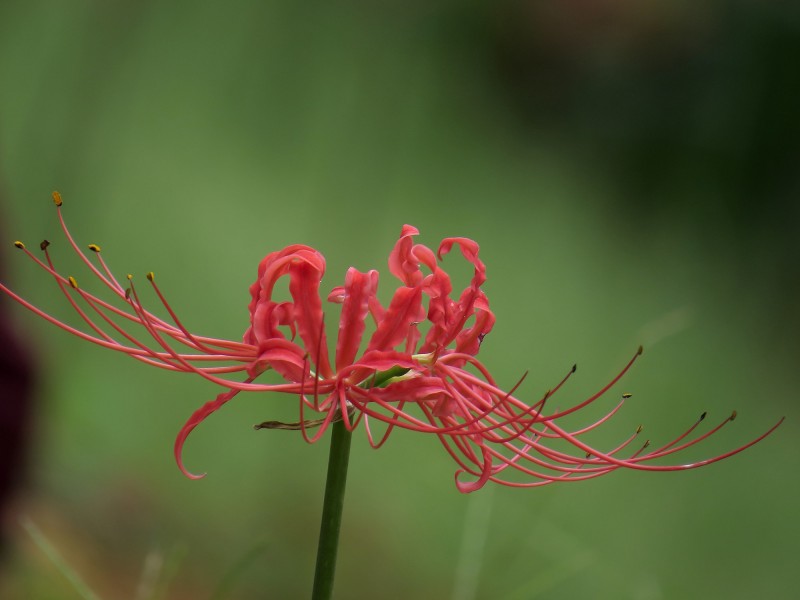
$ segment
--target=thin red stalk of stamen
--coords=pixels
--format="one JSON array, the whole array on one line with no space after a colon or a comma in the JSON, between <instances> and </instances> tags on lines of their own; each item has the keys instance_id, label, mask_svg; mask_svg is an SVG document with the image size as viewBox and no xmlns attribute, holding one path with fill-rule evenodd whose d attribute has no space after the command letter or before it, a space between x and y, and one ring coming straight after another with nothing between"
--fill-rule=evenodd
<instances>
[{"instance_id":1,"label":"thin red stalk of stamen","mask_svg":"<svg viewBox=\"0 0 800 600\"><path fill-rule=\"evenodd\" d=\"M130 348L95 337L71 326L53 317L32 304L28 302L0 283L0 289L10 297L29 310L38 316L65 331L81 339L109 349L124 352L131 355L147 355L147 353Z\"/></svg>"},{"instance_id":2,"label":"thin red stalk of stamen","mask_svg":"<svg viewBox=\"0 0 800 600\"><path fill-rule=\"evenodd\" d=\"M332 404L319 428L313 437L309 437L304 414L304 405L301 400L299 413L301 434L303 438L307 443L312 444L319 440L326 431L336 411L336 404Z\"/></svg>"},{"instance_id":3,"label":"thin red stalk of stamen","mask_svg":"<svg viewBox=\"0 0 800 600\"><path fill-rule=\"evenodd\" d=\"M112 289L119 297L124 297L125 289L113 274L113 273L107 265L99 249L94 251L95 257L100 264L106 276L113 286Z\"/></svg>"},{"instance_id":4,"label":"thin red stalk of stamen","mask_svg":"<svg viewBox=\"0 0 800 600\"><path fill-rule=\"evenodd\" d=\"M104 339L96 337L67 324L55 318L19 296L2 284L0 284L0 290L1 290L24 307L43 319L61 329L79 338L105 348L125 353L140 360L143 358L151 355L151 351L140 350L122 345L116 342L110 342ZM172 370L168 366L155 361L154 365L160 367ZM83 294L86 299L86 297L94 299L91 295L84 292ZM159 359L163 360L166 355L161 356L159 353Z\"/></svg>"},{"instance_id":5,"label":"thin red stalk of stamen","mask_svg":"<svg viewBox=\"0 0 800 600\"><path fill-rule=\"evenodd\" d=\"M563 411L554 414L549 416L549 419L557 419L577 411L593 402L601 397L623 377L632 366L637 359L642 354L643 350L642 346L640 346L636 353L628 363L609 383L600 390L581 403Z\"/></svg>"},{"instance_id":6,"label":"thin red stalk of stamen","mask_svg":"<svg viewBox=\"0 0 800 600\"><path fill-rule=\"evenodd\" d=\"M154 276L152 272L147 274L147 278L155 292L165 308L173 319L175 324L186 337L189 340L194 344L196 348L205 352L213 354L215 351L204 344L186 329L164 296L159 287L154 280Z\"/></svg>"},{"instance_id":7,"label":"thin red stalk of stamen","mask_svg":"<svg viewBox=\"0 0 800 600\"><path fill-rule=\"evenodd\" d=\"M172 355L165 353L157 352L139 341L114 322L96 305L93 297L80 289L76 289L87 302L106 323L131 342L148 353L156 360L133 357L147 363L163 367L165 362L171 370L184 370L171 363ZM191 354L179 353L180 358L190 361L232 361L251 361L253 356L225 355L216 354L212 349L210 354ZM216 373L229 373L242 372L246 370L246 366L240 365L232 365L223 367L205 367L204 371ZM173 336L178 341L191 348L195 348L195 346ZM144 325L139 319L137 323Z\"/></svg>"},{"instance_id":8,"label":"thin red stalk of stamen","mask_svg":"<svg viewBox=\"0 0 800 600\"><path fill-rule=\"evenodd\" d=\"M61 204L57 203L57 212L60 224L66 238L80 258L101 281L119 297L124 298L124 289L108 267L98 251L94 251L105 273L105 275L98 270L92 262L80 248L69 231L67 227L62 213ZM169 329L174 329L170 325L156 316L148 312L148 316L153 323L157 323L160 326ZM193 336L181 326L180 329L189 339L193 339ZM177 323L179 322L165 301L165 305Z\"/></svg>"},{"instance_id":9,"label":"thin red stalk of stamen","mask_svg":"<svg viewBox=\"0 0 800 600\"><path fill-rule=\"evenodd\" d=\"M481 371L488 379L485 381L466 371L460 368L445 365L444 356L442 360L437 362L437 367L441 366L445 366L449 375L454 380L467 380L477 386L482 388L492 394L499 396L503 396L507 393L500 388L496 384L487 373L485 366L476 359L468 355L463 355L464 358L470 359L470 363ZM507 400L524 412L529 412L531 408L535 409L536 405L531 407L511 395ZM555 388L550 391L550 396L566 381L567 377ZM445 358L454 356L452 353Z\"/></svg>"},{"instance_id":10,"label":"thin red stalk of stamen","mask_svg":"<svg viewBox=\"0 0 800 600\"><path fill-rule=\"evenodd\" d=\"M652 460L675 453L692 446L706 439L718 431L731 420L730 416L718 425L702 435L679 446L675 445L680 441L686 438L705 418L706 413L703 413L699 419L682 434L673 440L661 447L653 450L641 457L640 460Z\"/></svg>"},{"instance_id":11,"label":"thin red stalk of stamen","mask_svg":"<svg viewBox=\"0 0 800 600\"><path fill-rule=\"evenodd\" d=\"M544 462L529 453L530 449L533 449L543 456L553 461L559 462L563 464L579 465L592 464L599 464L598 459L582 458L575 457L549 448L539 443L535 440L526 439L525 444L525 448L520 449L510 445L506 445L507 448L517 454L512 461L516 462L520 457L540 465L557 470L563 470L564 467ZM628 442L606 454L613 455L623 448ZM632 440L641 430L640 426L631 438ZM599 454L595 451L589 454L593 455Z\"/></svg>"},{"instance_id":12,"label":"thin red stalk of stamen","mask_svg":"<svg viewBox=\"0 0 800 600\"><path fill-rule=\"evenodd\" d=\"M127 319L135 323L140 324L140 319L120 309L90 293L84 291L84 295L91 298L93 302L107 310L119 316ZM48 259L49 265L43 262L25 248L22 248L26 255L45 271L55 278L57 282L67 285L69 284L68 278L63 276L52 266L52 262ZM42 245L46 252L46 248L49 243L45 240Z\"/></svg>"},{"instance_id":13,"label":"thin red stalk of stamen","mask_svg":"<svg viewBox=\"0 0 800 600\"><path fill-rule=\"evenodd\" d=\"M366 420L366 415L360 412L359 411L353 420L353 416L356 412L352 404L347 396L347 392L349 388L345 387L343 391L344 397L344 401L343 405L347 414L347 422L351 424L351 431L356 429L362 420Z\"/></svg>"},{"instance_id":14,"label":"thin red stalk of stamen","mask_svg":"<svg viewBox=\"0 0 800 600\"><path fill-rule=\"evenodd\" d=\"M100 280L113 291L119 295L121 288L113 277L109 280L103 275L87 257L74 240L67 227L62 212L61 206L58 202L56 205L59 222L66 238L80 258L93 272L96 276ZM119 288L120 289L115 288L115 283Z\"/></svg>"},{"instance_id":15,"label":"thin red stalk of stamen","mask_svg":"<svg viewBox=\"0 0 800 600\"><path fill-rule=\"evenodd\" d=\"M497 468L495 474L504 470L510 466L521 472L535 477L556 480L562 480L568 478L564 476L552 476L529 469L519 464L518 460L522 458L540 466L565 473L573 480L587 479L607 473L620 467L617 466L609 466L605 463L596 459L580 459L574 457L565 464L579 465L575 467L570 467L549 463L529 454L533 444L526 444L524 448L518 448L509 445L505 447L516 454L511 459L499 452L492 450L494 455L505 464ZM615 448L607 452L608 455L613 455L618 453L628 446L641 432L641 426L631 436ZM552 460L557 460L543 447L539 447L540 453ZM578 477L570 476L576 473L585 474ZM634 456L643 450L647 445L646 443ZM593 467L586 465L602 465Z\"/></svg>"},{"instance_id":16,"label":"thin red stalk of stamen","mask_svg":"<svg viewBox=\"0 0 800 600\"><path fill-rule=\"evenodd\" d=\"M252 345L209 337L190 334L183 325L179 325L180 329L186 338L193 342L194 347L205 350L214 359L218 351L210 347L204 348L202 344L237 351L223 356L218 356L220 361L233 354L242 354L242 360L251 360L255 350ZM125 301L125 290L108 267L99 250L94 250L96 258L103 268L109 279L117 288L117 294ZM164 298L162 296L162 302L178 324L178 319ZM175 329L169 324L151 314L154 321L158 321L170 330ZM168 332L177 341L189 345L182 337ZM157 294L161 295L160 290L156 290ZM129 316L126 312L122 314Z\"/></svg>"},{"instance_id":17,"label":"thin red stalk of stamen","mask_svg":"<svg viewBox=\"0 0 800 600\"><path fill-rule=\"evenodd\" d=\"M62 229L68 241L80 258L89 268L95 275L99 279L120 298L124 298L124 290L116 278L111 273L100 256L99 252L95 252L108 275L108 278L96 268L77 244L67 228L61 209L61 204L57 203L57 212ZM172 326L152 314L148 313L151 321L167 329L174 329Z\"/></svg>"},{"instance_id":18,"label":"thin red stalk of stamen","mask_svg":"<svg viewBox=\"0 0 800 600\"><path fill-rule=\"evenodd\" d=\"M682 439L700 423L703 419L699 419L688 431L671 442L660 448L652 451L643 457L642 460L651 460L670 455L692 446L706 439L716 433L735 418L735 410L734 413L723 421L718 425L709 431L696 438L678 446L675 446L676 442Z\"/></svg>"},{"instance_id":19,"label":"thin red stalk of stamen","mask_svg":"<svg viewBox=\"0 0 800 600\"><path fill-rule=\"evenodd\" d=\"M182 370L172 363L165 354L158 353L139 341L127 332L102 311L102 307L94 296L86 292L76 285L74 288L70 279L70 285L95 312L102 319L119 334L143 351L146 355L152 358L147 358L141 354L133 352L133 349L120 343L103 330L77 305L60 277L54 275L54 279L67 300L73 308L89 326L93 330L106 341L115 345L115 349L126 353L141 362L169 370ZM51 273L57 273L46 245L42 245ZM237 372L244 369L240 367L223 367L213 369L217 372ZM207 360L216 358L203 355L200 359ZM228 360L228 357L218 357L219 360Z\"/></svg>"},{"instance_id":20,"label":"thin red stalk of stamen","mask_svg":"<svg viewBox=\"0 0 800 600\"><path fill-rule=\"evenodd\" d=\"M671 448L680 442L688 436L705 420L707 414L705 411L685 432L670 442L648 454L659 454ZM710 436L717 431L719 431L724 425L732 420L729 416L726 420L702 436L691 442L689 445L692 445ZM685 445L682 447L689 447Z\"/></svg>"},{"instance_id":21,"label":"thin red stalk of stamen","mask_svg":"<svg viewBox=\"0 0 800 600\"><path fill-rule=\"evenodd\" d=\"M648 454L632 461L619 460L605 453L599 452L568 433L551 422L549 425L555 431L565 440L569 442L574 446L592 454L607 461L608 463L639 470L654 471L665 471L684 470L698 467L718 461L738 453L756 443L768 435L783 422L783 417L778 423L756 439L741 447L730 451L721 455L693 463L682 465L665 466L657 465L649 465L641 464L641 461L647 460L651 460L659 457ZM670 454L678 450L673 449L668 452Z\"/></svg>"},{"instance_id":22,"label":"thin red stalk of stamen","mask_svg":"<svg viewBox=\"0 0 800 600\"><path fill-rule=\"evenodd\" d=\"M611 418L621 409L625 402L626 401L622 400L610 411L605 415L595 422L581 429L570 432L574 436L581 435L596 428L606 422Z\"/></svg>"},{"instance_id":23,"label":"thin red stalk of stamen","mask_svg":"<svg viewBox=\"0 0 800 600\"><path fill-rule=\"evenodd\" d=\"M494 474L495 476L504 471L510 467L523 474L541 479L554 481L568 478L579 473L586 473L586 470L579 467L571 467L559 464L550 463L529 454L531 446L527 445L522 448L511 447L509 449L514 451L515 455L510 458L493 449L491 450L494 456L503 463L496 468ZM544 468L559 473L563 475L555 475L548 473L543 473L524 466L519 463L520 458L522 458Z\"/></svg>"},{"instance_id":24,"label":"thin red stalk of stamen","mask_svg":"<svg viewBox=\"0 0 800 600\"><path fill-rule=\"evenodd\" d=\"M168 345L150 322L145 311L141 307L140 301L133 285L131 289L131 305L140 317L144 326L157 343L186 368L186 371L194 372L206 379L224 387L229 387L241 391L270 391L292 393L297 393L300 388L297 383L256 385L245 382L238 382L219 378L202 369L196 367L185 360Z\"/></svg>"},{"instance_id":25,"label":"thin red stalk of stamen","mask_svg":"<svg viewBox=\"0 0 800 600\"><path fill-rule=\"evenodd\" d=\"M351 422L349 409L350 403L347 397L347 386L340 382L335 393L337 394L339 412L340 412L343 423L348 432L352 432L355 428L355 423Z\"/></svg>"},{"instance_id":26,"label":"thin red stalk of stamen","mask_svg":"<svg viewBox=\"0 0 800 600\"><path fill-rule=\"evenodd\" d=\"M518 452L512 459L493 449L489 449L489 452L503 464L498 466L493 474L495 477L510 467L523 474L529 476L542 480L555 481L565 480L577 476L588 478L593 475L588 470L577 467L570 467L548 463L530 456L525 449L514 449ZM540 472L522 465L518 463L519 458L523 458L546 469L563 474L559 475Z\"/></svg>"},{"instance_id":27,"label":"thin red stalk of stamen","mask_svg":"<svg viewBox=\"0 0 800 600\"><path fill-rule=\"evenodd\" d=\"M142 319L137 315L132 315L128 313L88 292L81 290L81 294L84 299L94 305L96 312L100 308L116 315L138 325L142 325ZM42 243L48 258L49 265L44 263L24 247L21 248L29 258L35 262L38 266L47 272L59 283L65 285L71 285L68 278L60 274L54 267L46 249L46 241ZM171 326L166 326L160 325L159 327L165 329L165 332L176 340L190 347L194 347L188 343L178 334L178 330ZM25 301L20 301L23 305L32 310L35 306ZM42 316L46 314L40 308L33 311ZM49 321L54 324L64 327L52 319L45 317ZM79 335L85 339L93 340L97 338L90 337L88 338ZM8 291L9 295L15 296L9 289ZM67 329L72 333L78 330ZM121 346L120 351L127 351ZM164 322L157 320L162 324Z\"/></svg>"},{"instance_id":28,"label":"thin red stalk of stamen","mask_svg":"<svg viewBox=\"0 0 800 600\"><path fill-rule=\"evenodd\" d=\"M98 334L111 343L115 344L117 349L128 354L133 358L147 364L173 371L182 371L180 367L172 363L170 358L163 353L157 352L139 341L118 325L96 305L94 303L89 294L78 288L76 291L99 316L111 327L126 339L137 347L142 350L144 355L140 355L132 352L133 349L118 342L104 332L85 316L84 319ZM82 313L80 309L73 304L72 300L68 298L70 302L75 308L77 312Z\"/></svg>"},{"instance_id":29,"label":"thin red stalk of stamen","mask_svg":"<svg viewBox=\"0 0 800 600\"><path fill-rule=\"evenodd\" d=\"M309 404L306 398L305 391L305 385L306 377L302 376L300 383L300 390L299 394L301 403L301 411L302 409L302 404L307 404L315 410L319 412L319 403L317 383L317 379L315 377L315 386L313 391L314 399L313 404ZM306 352L303 359L303 368L302 372L304 376L308 368L308 355Z\"/></svg>"},{"instance_id":30,"label":"thin red stalk of stamen","mask_svg":"<svg viewBox=\"0 0 800 600\"><path fill-rule=\"evenodd\" d=\"M486 378L486 383L492 386L496 387L497 384L489 371L476 357L465 353L457 352L453 352L439 356L437 354L432 364L441 364L445 365L450 362L456 360L462 360L471 364L480 371L482 375ZM441 353L444 349L440 347L435 351ZM452 368L457 368L463 370L459 367L449 367Z\"/></svg>"},{"instance_id":31,"label":"thin red stalk of stamen","mask_svg":"<svg viewBox=\"0 0 800 600\"><path fill-rule=\"evenodd\" d=\"M574 412L596 400L606 393L631 367L636 360L642 353L642 348L640 347L637 352L629 362L606 386L583 402L566 410L549 415L546 420L556 419ZM471 380L477 385L498 394L497 388L491 384L487 385L487 383L479 379L464 371L465 378ZM571 370L567 375L556 387L551 390L551 395L557 391L569 378L576 371L576 366ZM478 361L474 359L470 362L479 368L483 367ZM524 403L517 401L521 405L526 408ZM453 357L452 353L448 358Z\"/></svg>"},{"instance_id":32,"label":"thin red stalk of stamen","mask_svg":"<svg viewBox=\"0 0 800 600\"><path fill-rule=\"evenodd\" d=\"M350 401L357 409L365 414L388 424L392 423L404 429L424 433L438 433L438 428L434 425L425 423L413 417L407 412L399 411L393 406L378 398L371 397L366 391L356 387L350 387L351 394ZM368 404L355 398L354 396L362 395L371 400L376 404L399 417L405 419L394 418L378 412L370 408Z\"/></svg>"},{"instance_id":33,"label":"thin red stalk of stamen","mask_svg":"<svg viewBox=\"0 0 800 600\"><path fill-rule=\"evenodd\" d=\"M374 449L378 449L387 441L389 436L394 429L395 425L391 423L387 424L386 430L382 436L379 442L375 443L371 431L365 421L365 428L368 434L368 439L370 446ZM398 410L402 410L407 401L402 400L398 402Z\"/></svg>"},{"instance_id":34,"label":"thin red stalk of stamen","mask_svg":"<svg viewBox=\"0 0 800 600\"><path fill-rule=\"evenodd\" d=\"M433 433L439 431L435 427L419 420L406 412L397 410L397 408L390 403L370 394L369 390L363 389L357 386L350 386L350 392L351 394L349 400L357 408L370 416L386 423L394 423L404 429L421 432L426 432ZM367 401L374 403L399 418L394 418L371 409ZM357 395L363 397L364 401L357 399Z\"/></svg>"},{"instance_id":35,"label":"thin red stalk of stamen","mask_svg":"<svg viewBox=\"0 0 800 600\"><path fill-rule=\"evenodd\" d=\"M629 446L639 435L642 429L639 427L625 440L613 449L606 453L610 455L616 455ZM603 465L602 460L593 460L593 455L587 456L587 461L582 463L584 466L595 465ZM644 446L638 451L640 452L646 447ZM584 469L584 471L589 472L589 468ZM630 456L625 460L630 460Z\"/></svg>"},{"instance_id":36,"label":"thin red stalk of stamen","mask_svg":"<svg viewBox=\"0 0 800 600\"><path fill-rule=\"evenodd\" d=\"M447 433L468 435L489 433L497 429L506 431L508 426L521 427L520 431L514 431L509 438L489 437L490 441L498 443L506 443L524 434L531 429L534 424L538 422L539 412L535 418L528 420L523 419L523 415L536 412L536 406L543 405L545 400L551 393L546 394L543 399L527 409L527 411L517 414L511 413L511 416L501 421L494 421L492 425L475 428L470 428L474 424L479 422L496 412L498 408L502 407L527 375L527 371L513 388L505 394L504 398L499 402L486 409L474 418L459 424L459 429L469 428L469 431L458 431L440 430L441 433ZM453 379L454 383L469 391L469 387L458 379ZM443 379L444 384L449 388L450 384ZM452 395L456 395L454 390Z\"/></svg>"},{"instance_id":37,"label":"thin red stalk of stamen","mask_svg":"<svg viewBox=\"0 0 800 600\"><path fill-rule=\"evenodd\" d=\"M74 310L89 327L103 339L108 342L121 347L123 346L115 340L98 326L94 322L76 302L67 288L68 286L76 291L90 306L94 306L84 296L83 291L79 288L75 279L71 278L66 279L69 283L63 283L59 277L54 277L56 283L63 295ZM44 253L50 272L57 273L47 249L48 243L42 242L41 247Z\"/></svg>"}]
</instances>

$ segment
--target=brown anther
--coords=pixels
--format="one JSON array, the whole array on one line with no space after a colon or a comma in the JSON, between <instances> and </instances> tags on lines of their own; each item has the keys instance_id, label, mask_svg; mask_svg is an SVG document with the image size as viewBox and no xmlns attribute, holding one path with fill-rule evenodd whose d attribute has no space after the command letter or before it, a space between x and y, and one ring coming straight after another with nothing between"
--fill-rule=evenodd
<instances>
[{"instance_id":1,"label":"brown anther","mask_svg":"<svg viewBox=\"0 0 800 600\"><path fill-rule=\"evenodd\" d=\"M131 290L130 288L126 288L125 293L125 298L126 300L130 300Z\"/></svg>"},{"instance_id":2,"label":"brown anther","mask_svg":"<svg viewBox=\"0 0 800 600\"><path fill-rule=\"evenodd\" d=\"M46 250L47 247L49 247L50 243L49 241L45 239L40 244L40 248L42 251Z\"/></svg>"},{"instance_id":3,"label":"brown anther","mask_svg":"<svg viewBox=\"0 0 800 600\"><path fill-rule=\"evenodd\" d=\"M622 396L623 399L628 399L632 397L632 393L623 393Z\"/></svg>"},{"instance_id":4,"label":"brown anther","mask_svg":"<svg viewBox=\"0 0 800 600\"><path fill-rule=\"evenodd\" d=\"M60 193L57 191L53 191L52 196L54 202L56 206L60 207L61 206L63 202Z\"/></svg>"},{"instance_id":5,"label":"brown anther","mask_svg":"<svg viewBox=\"0 0 800 600\"><path fill-rule=\"evenodd\" d=\"M89 244L88 247L88 249L96 253L99 253L101 250L100 246L95 244Z\"/></svg>"},{"instance_id":6,"label":"brown anther","mask_svg":"<svg viewBox=\"0 0 800 600\"><path fill-rule=\"evenodd\" d=\"M76 280L74 277L70 276L68 278L69 283L72 288L77 290L78 289L78 285Z\"/></svg>"},{"instance_id":7,"label":"brown anther","mask_svg":"<svg viewBox=\"0 0 800 600\"><path fill-rule=\"evenodd\" d=\"M575 373L577 369L577 364L574 364L571 370L571 373Z\"/></svg>"},{"instance_id":8,"label":"brown anther","mask_svg":"<svg viewBox=\"0 0 800 600\"><path fill-rule=\"evenodd\" d=\"M14 244L18 249L25 249L25 245L23 242L19 241L15 241Z\"/></svg>"},{"instance_id":9,"label":"brown anther","mask_svg":"<svg viewBox=\"0 0 800 600\"><path fill-rule=\"evenodd\" d=\"M736 419L737 415L737 411L735 410L734 410L729 418L730 421L732 421Z\"/></svg>"},{"instance_id":10,"label":"brown anther","mask_svg":"<svg viewBox=\"0 0 800 600\"><path fill-rule=\"evenodd\" d=\"M643 347L644 346L640 345L637 352L637 355L642 355L643 351Z\"/></svg>"},{"instance_id":11,"label":"brown anther","mask_svg":"<svg viewBox=\"0 0 800 600\"><path fill-rule=\"evenodd\" d=\"M705 413L702 413L699 419L699 421L701 421L705 419L707 415L707 412L703 412Z\"/></svg>"},{"instance_id":12,"label":"brown anther","mask_svg":"<svg viewBox=\"0 0 800 600\"><path fill-rule=\"evenodd\" d=\"M643 425L640 424L637 428L636 430L636 434L640 434L643 429Z\"/></svg>"},{"instance_id":13,"label":"brown anther","mask_svg":"<svg viewBox=\"0 0 800 600\"><path fill-rule=\"evenodd\" d=\"M650 441L649 439L644 443L643 448L643 449L649 447L650 443Z\"/></svg>"}]
</instances>

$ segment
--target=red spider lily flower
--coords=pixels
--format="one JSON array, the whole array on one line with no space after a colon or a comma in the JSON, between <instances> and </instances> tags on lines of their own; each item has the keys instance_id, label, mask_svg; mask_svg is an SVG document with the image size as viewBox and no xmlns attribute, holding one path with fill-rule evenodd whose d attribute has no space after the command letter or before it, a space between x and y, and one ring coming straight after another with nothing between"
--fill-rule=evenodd
<instances>
[{"instance_id":1,"label":"red spider lily flower","mask_svg":"<svg viewBox=\"0 0 800 600\"><path fill-rule=\"evenodd\" d=\"M44 261L36 257L20 241L15 244L52 277L89 332L54 318L0 284L5 293L41 317L83 339L168 370L194 373L226 389L197 410L180 430L175 443L175 458L184 475L199 479L184 468L181 455L185 439L196 426L240 392L280 392L298 398L300 421L293 424L266 422L256 428L298 429L309 443L319 439L331 423L341 419L350 431L363 422L370 445L380 447L395 427L436 435L457 464L456 485L461 492L475 491L490 481L519 488L590 479L621 468L654 471L682 470L703 466L736 454L772 433L783 419L755 440L721 455L688 464L651 464L705 440L735 418L736 412L705 434L694 434L706 414L675 439L651 450L649 441L629 451L641 428L613 448L603 451L586 444L584 435L610 420L622 406L628 394L602 418L577 430L566 429L561 419L602 398L641 355L641 347L617 376L589 398L567 409L546 412L547 402L565 383L576 367L554 388L532 405L514 396L522 380L509 391L501 387L475 355L496 321L482 288L487 276L476 242L465 238L446 238L436 251L413 241L419 230L406 224L389 257L389 270L401 283L385 308L377 298L379 272L348 269L343 285L333 289L326 299L342 305L334 359L330 361L320 287L325 269L325 257L309 246L293 245L267 255L259 264L257 279L250 289L250 323L241 343L192 334L183 325L149 272L146 279L171 319L166 321L145 308L131 276L121 281L112 274L96 245L89 245L93 259L79 248L64 223L60 195L53 193L65 238L95 277L110 290L116 304L84 290L73 277L59 274L43 241ZM440 262L456 245L474 271L468 285L454 299L452 281ZM274 300L275 285L287 276L290 301ZM257 378L268 369L280 374L285 383L256 383ZM379 436L373 430L375 423L383 424L385 431ZM375 326L370 336L365 339L369 319ZM308 410L321 416L307 421ZM125 325L138 328L138 338Z\"/></svg>"}]
</instances>

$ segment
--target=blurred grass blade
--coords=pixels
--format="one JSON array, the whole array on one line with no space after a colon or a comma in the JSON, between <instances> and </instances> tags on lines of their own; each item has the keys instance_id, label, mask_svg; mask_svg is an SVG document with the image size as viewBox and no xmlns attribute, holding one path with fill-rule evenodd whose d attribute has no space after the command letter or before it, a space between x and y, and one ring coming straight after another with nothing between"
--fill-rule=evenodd
<instances>
[{"instance_id":1,"label":"blurred grass blade","mask_svg":"<svg viewBox=\"0 0 800 600\"><path fill-rule=\"evenodd\" d=\"M166 595L169 585L175 577L181 564L188 553L187 545L183 543L177 543L171 548L159 569L160 576L146 600L160 600L167 597Z\"/></svg>"},{"instance_id":2,"label":"blurred grass blade","mask_svg":"<svg viewBox=\"0 0 800 600\"><path fill-rule=\"evenodd\" d=\"M493 502L494 488L488 487L479 494L470 494L464 523L463 534L455 576L455 582L451 600L472 600L477 597L480 574L485 555L485 550L490 526Z\"/></svg>"},{"instance_id":3,"label":"blurred grass blade","mask_svg":"<svg viewBox=\"0 0 800 600\"><path fill-rule=\"evenodd\" d=\"M52 543L46 537L40 529L35 525L31 519L27 517L23 517L20 521L23 527L37 546L50 560L84 600L100 600L99 596L94 593L73 569L67 563Z\"/></svg>"},{"instance_id":4,"label":"blurred grass blade","mask_svg":"<svg viewBox=\"0 0 800 600\"><path fill-rule=\"evenodd\" d=\"M266 552L268 546L266 542L260 542L250 549L237 560L223 577L209 600L223 600L229 597L231 591L241 575L257 557Z\"/></svg>"}]
</instances>

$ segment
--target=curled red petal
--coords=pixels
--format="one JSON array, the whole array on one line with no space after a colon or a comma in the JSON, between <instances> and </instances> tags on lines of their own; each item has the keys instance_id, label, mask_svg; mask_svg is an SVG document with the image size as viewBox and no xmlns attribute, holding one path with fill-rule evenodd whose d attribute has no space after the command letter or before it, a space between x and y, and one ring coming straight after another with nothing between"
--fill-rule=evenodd
<instances>
[{"instance_id":1,"label":"curled red petal","mask_svg":"<svg viewBox=\"0 0 800 600\"><path fill-rule=\"evenodd\" d=\"M260 344L257 359L247 366L248 375L253 378L268 368L272 368L285 379L292 382L298 382L307 377L308 373L306 355L303 349L295 343L283 338L273 338Z\"/></svg>"},{"instance_id":2,"label":"curled red petal","mask_svg":"<svg viewBox=\"0 0 800 600\"><path fill-rule=\"evenodd\" d=\"M174 454L179 469L185 476L191 479L200 479L205 477L205 473L201 474L194 474L188 471L183 464L182 455L182 448L188 436L193 430L197 426L210 415L235 396L240 391L232 389L220 394L213 400L207 402L195 411L179 431L174 446Z\"/></svg>"},{"instance_id":3,"label":"curled red petal","mask_svg":"<svg viewBox=\"0 0 800 600\"><path fill-rule=\"evenodd\" d=\"M360 347L365 327L365 321L369 308L369 301L376 293L377 277L371 275L377 271L363 273L351 267L346 275L336 351L336 367L337 371L352 363Z\"/></svg>"},{"instance_id":4,"label":"curled red petal","mask_svg":"<svg viewBox=\"0 0 800 600\"><path fill-rule=\"evenodd\" d=\"M294 317L297 324L299 334L304 343L307 350L318 371L322 376L327 378L332 376L324 327L324 317L319 290L320 281L324 272L324 260L321 254L314 252L314 256L297 257L289 269L290 279L289 289L294 301Z\"/></svg>"},{"instance_id":5,"label":"curled red petal","mask_svg":"<svg viewBox=\"0 0 800 600\"><path fill-rule=\"evenodd\" d=\"M376 330L370 340L367 351L378 350L391 350L407 338L410 328L423 319L425 314L422 304L422 290L418 287L401 287L396 290L391 302Z\"/></svg>"},{"instance_id":6,"label":"curled red petal","mask_svg":"<svg viewBox=\"0 0 800 600\"><path fill-rule=\"evenodd\" d=\"M300 259L314 263L321 263L324 272L324 258L314 249L304 245L290 245L279 251L271 253L259 263L257 279L250 287L251 300L248 306L248 310L250 314L250 326L244 334L243 342L253 345L257 345L262 341L280 335L275 328L276 321L272 317L272 308L277 304L272 299L274 287L279 278L287 274L292 266Z\"/></svg>"},{"instance_id":7,"label":"curled red petal","mask_svg":"<svg viewBox=\"0 0 800 600\"><path fill-rule=\"evenodd\" d=\"M405 353L389 350L391 351L368 351L356 362L354 366L379 371L386 371L394 367L398 367L411 369L419 367L417 363L410 355Z\"/></svg>"},{"instance_id":8,"label":"curled red petal","mask_svg":"<svg viewBox=\"0 0 800 600\"><path fill-rule=\"evenodd\" d=\"M455 482L458 490L462 493L470 493L483 487L492 475L492 457L489 451L481 444L481 451L483 459L479 478L471 482L463 482L458 477L466 471L458 470L455 475Z\"/></svg>"},{"instance_id":9,"label":"curled red petal","mask_svg":"<svg viewBox=\"0 0 800 600\"><path fill-rule=\"evenodd\" d=\"M343 304L345 297L345 286L337 286L331 290L327 298L328 302L336 304Z\"/></svg>"},{"instance_id":10,"label":"curled red petal","mask_svg":"<svg viewBox=\"0 0 800 600\"><path fill-rule=\"evenodd\" d=\"M407 224L402 227L400 238L391 252L388 261L390 272L403 282L406 285L412 287L420 283L423 277L422 273L419 267L419 261L414 255L412 251L413 247L413 236L419 235L419 231L413 226Z\"/></svg>"}]
</instances>

